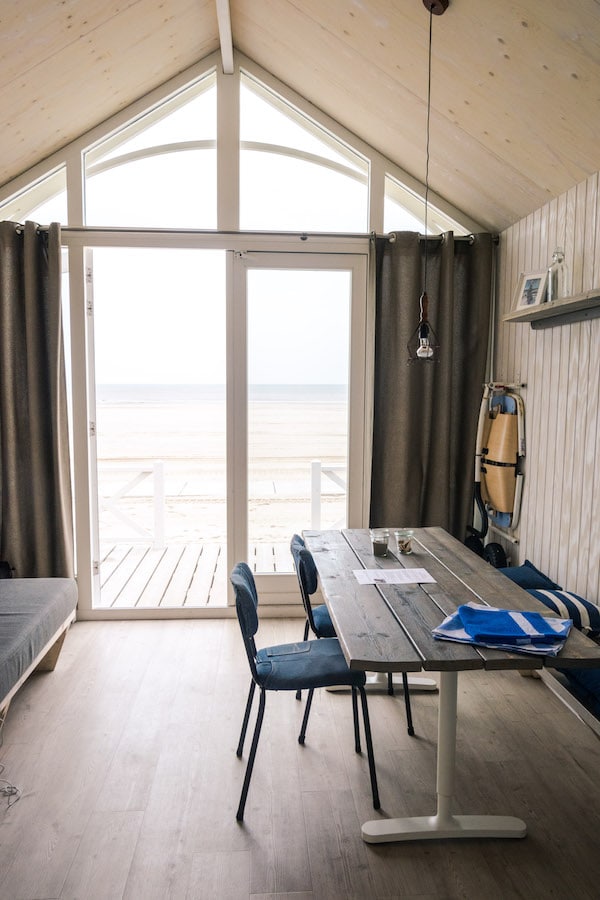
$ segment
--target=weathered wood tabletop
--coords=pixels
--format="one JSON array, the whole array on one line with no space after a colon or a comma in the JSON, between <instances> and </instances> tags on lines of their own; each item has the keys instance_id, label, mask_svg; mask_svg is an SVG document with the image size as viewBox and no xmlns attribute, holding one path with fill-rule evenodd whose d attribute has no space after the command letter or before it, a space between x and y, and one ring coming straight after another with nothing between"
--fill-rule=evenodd
<instances>
[{"instance_id":1,"label":"weathered wood tabletop","mask_svg":"<svg viewBox=\"0 0 600 900\"><path fill-rule=\"evenodd\" d=\"M396 554L393 537L386 557L374 556L368 530L304 531L304 538L315 559L322 591L350 668L384 672L446 671L476 669L530 669L546 667L596 667L600 665L600 647L573 628L564 648L556 658L505 652L435 639L430 631L461 604L474 601L506 609L530 610L550 614L545 606L440 527L414 529L412 555ZM381 584L360 585L353 572L357 569L425 568L436 583L399 585Z\"/></svg>"}]
</instances>

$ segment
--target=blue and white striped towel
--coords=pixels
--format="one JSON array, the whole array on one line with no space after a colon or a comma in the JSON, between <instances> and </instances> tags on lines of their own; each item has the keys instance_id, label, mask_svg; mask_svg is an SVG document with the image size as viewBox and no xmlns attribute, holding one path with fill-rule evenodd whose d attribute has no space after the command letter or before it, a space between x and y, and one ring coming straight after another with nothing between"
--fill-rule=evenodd
<instances>
[{"instance_id":1,"label":"blue and white striped towel","mask_svg":"<svg viewBox=\"0 0 600 900\"><path fill-rule=\"evenodd\" d=\"M562 648L572 626L572 620L546 617L534 612L523 612L515 610L504 610L474 603L470 603L461 606L432 631L434 638L473 644L486 647L517 652L556 656Z\"/></svg>"}]
</instances>

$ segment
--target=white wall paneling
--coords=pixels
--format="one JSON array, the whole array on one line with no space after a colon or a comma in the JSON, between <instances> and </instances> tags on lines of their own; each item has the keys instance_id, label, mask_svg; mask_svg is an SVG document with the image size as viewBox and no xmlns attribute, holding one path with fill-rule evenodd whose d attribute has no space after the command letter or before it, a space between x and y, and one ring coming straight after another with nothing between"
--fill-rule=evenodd
<instances>
[{"instance_id":1,"label":"white wall paneling","mask_svg":"<svg viewBox=\"0 0 600 900\"><path fill-rule=\"evenodd\" d=\"M568 264L570 293L576 294L600 287L600 219L599 174L595 174L503 232L500 241L494 379L525 382L524 392L527 448L525 485L518 546L507 547L515 563L529 559L563 586L598 603L600 599L600 468L596 459L600 445L600 417L598 395L600 380L600 318L535 330L525 323L503 323L503 316L512 310L514 290L521 272L541 271L549 265L554 247L563 246Z\"/></svg>"}]
</instances>

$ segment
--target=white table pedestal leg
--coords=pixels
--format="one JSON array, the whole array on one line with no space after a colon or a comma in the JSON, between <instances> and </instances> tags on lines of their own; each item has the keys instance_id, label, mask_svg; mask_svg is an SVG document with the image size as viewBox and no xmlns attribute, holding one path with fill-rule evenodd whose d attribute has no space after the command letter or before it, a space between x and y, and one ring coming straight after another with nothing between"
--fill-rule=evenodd
<instances>
[{"instance_id":1,"label":"white table pedestal leg","mask_svg":"<svg viewBox=\"0 0 600 900\"><path fill-rule=\"evenodd\" d=\"M362 839L370 843L449 838L520 838L526 835L526 824L516 817L481 815L453 815L451 810L454 782L456 743L457 689L458 672L441 672L438 723L437 784L437 813L431 816L371 820L362 825Z\"/></svg>"},{"instance_id":2,"label":"white table pedestal leg","mask_svg":"<svg viewBox=\"0 0 600 900\"><path fill-rule=\"evenodd\" d=\"M435 679L407 673L408 684L411 691L438 691L438 685ZM377 672L377 673L368 674L365 689L368 691L383 690L387 693L388 685L388 677L386 673ZM403 684L401 675L395 674L393 678L394 689L403 690Z\"/></svg>"}]
</instances>

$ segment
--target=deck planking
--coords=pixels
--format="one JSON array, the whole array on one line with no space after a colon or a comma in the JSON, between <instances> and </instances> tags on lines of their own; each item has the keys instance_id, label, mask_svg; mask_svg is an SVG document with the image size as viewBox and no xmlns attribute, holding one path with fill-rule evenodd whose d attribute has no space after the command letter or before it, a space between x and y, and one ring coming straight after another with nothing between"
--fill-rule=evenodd
<instances>
[{"instance_id":1,"label":"deck planking","mask_svg":"<svg viewBox=\"0 0 600 900\"><path fill-rule=\"evenodd\" d=\"M109 543L102 548L100 566L100 609L171 608L223 607L226 603L228 570L225 545L218 543L171 544L159 549L147 544ZM291 572L291 560L288 543L251 545L249 563L254 572L265 572L271 574Z\"/></svg>"}]
</instances>

